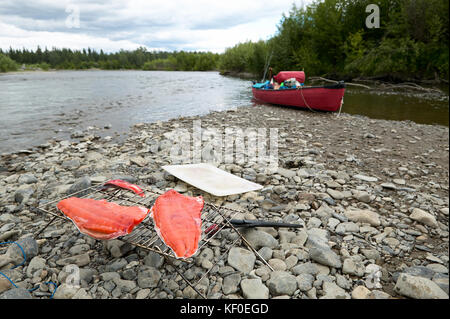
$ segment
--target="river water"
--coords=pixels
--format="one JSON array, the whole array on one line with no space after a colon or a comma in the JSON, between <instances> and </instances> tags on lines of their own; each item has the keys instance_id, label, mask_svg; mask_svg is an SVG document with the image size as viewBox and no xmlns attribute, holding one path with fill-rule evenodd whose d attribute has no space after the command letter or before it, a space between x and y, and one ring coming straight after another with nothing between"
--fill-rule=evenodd
<instances>
[{"instance_id":1,"label":"river water","mask_svg":"<svg viewBox=\"0 0 450 319\"><path fill-rule=\"evenodd\" d=\"M37 146L52 138L68 139L72 133L91 127L100 128L92 132L101 136L125 133L131 125L141 122L150 122L183 116L202 115L212 111L219 111L253 104L250 81L222 76L215 72L170 72L148 71L104 71L91 70L87 71L26 72L0 74L0 153L8 153ZM436 101L409 96L369 94L365 91L348 88L344 100L343 112L393 120L411 120L419 123L430 124L448 125L448 101Z\"/></svg>"}]
</instances>

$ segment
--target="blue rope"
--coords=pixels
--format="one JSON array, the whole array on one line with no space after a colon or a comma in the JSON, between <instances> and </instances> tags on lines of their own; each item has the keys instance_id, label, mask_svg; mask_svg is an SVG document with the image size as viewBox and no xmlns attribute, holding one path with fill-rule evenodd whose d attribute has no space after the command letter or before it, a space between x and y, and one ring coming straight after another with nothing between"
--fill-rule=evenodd
<instances>
[{"instance_id":1,"label":"blue rope","mask_svg":"<svg viewBox=\"0 0 450 319\"><path fill-rule=\"evenodd\" d=\"M12 243L17 245L20 249L22 253L24 258L23 262L17 265L12 267L11 269L14 269L21 266L25 264L26 260L26 254L23 248L19 243L12 241L9 241L5 242L1 242L0 245L9 244L11 244ZM49 282L45 282L45 284L52 284L55 288L51 296L50 295L50 299L52 299L57 289L57 284L53 283L55 282L47 281ZM18 287L8 276L7 277L4 273L0 272L0 276L1 275L7 279L15 288L19 288ZM32 292L38 289L39 287L37 286L35 287L27 290L30 292Z\"/></svg>"}]
</instances>

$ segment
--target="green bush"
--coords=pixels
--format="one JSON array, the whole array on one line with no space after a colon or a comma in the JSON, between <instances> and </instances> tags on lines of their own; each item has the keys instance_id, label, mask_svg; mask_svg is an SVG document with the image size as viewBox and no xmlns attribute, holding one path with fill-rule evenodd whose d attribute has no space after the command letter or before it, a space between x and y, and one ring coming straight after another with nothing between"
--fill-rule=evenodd
<instances>
[{"instance_id":1,"label":"green bush","mask_svg":"<svg viewBox=\"0 0 450 319\"><path fill-rule=\"evenodd\" d=\"M3 54L0 53L0 72L16 71L18 68L18 67L17 63L7 56Z\"/></svg>"}]
</instances>

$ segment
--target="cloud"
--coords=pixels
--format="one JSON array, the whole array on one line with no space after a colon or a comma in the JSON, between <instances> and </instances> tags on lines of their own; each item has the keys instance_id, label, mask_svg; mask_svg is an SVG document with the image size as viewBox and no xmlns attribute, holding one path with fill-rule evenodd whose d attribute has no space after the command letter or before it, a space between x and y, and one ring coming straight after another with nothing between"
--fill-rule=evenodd
<instances>
[{"instance_id":1,"label":"cloud","mask_svg":"<svg viewBox=\"0 0 450 319\"><path fill-rule=\"evenodd\" d=\"M88 47L102 49L106 51L116 51L120 49L132 49L143 45L150 49L159 48L170 50L199 50L221 52L227 47L243 41L265 39L275 33L277 24L283 13L287 13L292 8L292 2L283 2L271 0L261 0L255 1L239 0L218 1L204 0L190 1L186 0L170 1L153 0L105 1L93 1L83 0L79 1L19 0L5 0L0 3L0 48L19 47L35 48L38 44L42 47L69 47L73 48ZM70 27L70 20L79 13L79 27ZM302 1L295 1L298 6Z\"/></svg>"}]
</instances>

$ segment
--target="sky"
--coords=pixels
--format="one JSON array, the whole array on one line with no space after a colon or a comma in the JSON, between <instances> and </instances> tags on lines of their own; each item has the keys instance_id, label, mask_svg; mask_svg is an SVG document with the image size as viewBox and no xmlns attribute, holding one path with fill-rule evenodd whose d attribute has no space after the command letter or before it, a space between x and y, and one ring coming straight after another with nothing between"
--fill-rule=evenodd
<instances>
[{"instance_id":1,"label":"sky","mask_svg":"<svg viewBox=\"0 0 450 319\"><path fill-rule=\"evenodd\" d=\"M275 34L283 13L287 15L294 4L299 7L309 4L312 0L159 0L113 0L109 1L89 0L0 0L0 49L25 48L35 50L39 44L42 49L51 47L77 49L88 48L110 52L115 52L121 49L133 50L141 46L149 50L178 51L208 51L220 53L240 42L266 40Z\"/></svg>"}]
</instances>

